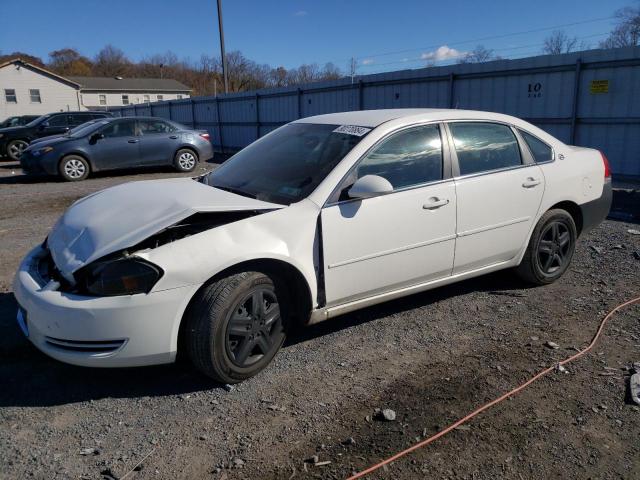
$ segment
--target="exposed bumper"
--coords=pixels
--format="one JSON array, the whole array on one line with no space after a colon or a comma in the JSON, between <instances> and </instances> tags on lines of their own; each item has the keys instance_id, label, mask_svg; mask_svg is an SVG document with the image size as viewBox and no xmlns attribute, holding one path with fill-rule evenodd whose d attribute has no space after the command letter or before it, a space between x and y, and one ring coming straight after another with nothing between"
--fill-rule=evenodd
<instances>
[{"instance_id":1,"label":"exposed bumper","mask_svg":"<svg viewBox=\"0 0 640 480\"><path fill-rule=\"evenodd\" d=\"M60 361L77 365L99 367L124 367L169 363L175 360L179 324L187 304L198 286L189 286L145 294L127 296L94 298L43 289L44 281L38 274L37 263L46 252L41 246L27 254L15 276L13 286L14 294L20 307L18 323L22 315L22 329L34 345L46 354Z\"/></svg>"},{"instance_id":2,"label":"exposed bumper","mask_svg":"<svg viewBox=\"0 0 640 480\"><path fill-rule=\"evenodd\" d=\"M610 210L612 202L612 187L611 178L605 180L601 197L597 199L581 205L580 206L582 213L583 224L581 233L584 234L596 227L606 218Z\"/></svg>"}]
</instances>

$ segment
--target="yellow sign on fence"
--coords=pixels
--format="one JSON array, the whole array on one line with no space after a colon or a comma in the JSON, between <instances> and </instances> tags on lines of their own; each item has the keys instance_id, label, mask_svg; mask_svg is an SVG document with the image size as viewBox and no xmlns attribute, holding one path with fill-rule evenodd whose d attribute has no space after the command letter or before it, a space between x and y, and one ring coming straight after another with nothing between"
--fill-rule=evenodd
<instances>
[{"instance_id":1,"label":"yellow sign on fence","mask_svg":"<svg viewBox=\"0 0 640 480\"><path fill-rule=\"evenodd\" d=\"M592 80L590 83L590 92L591 94L595 94L608 93L609 91L609 80Z\"/></svg>"}]
</instances>

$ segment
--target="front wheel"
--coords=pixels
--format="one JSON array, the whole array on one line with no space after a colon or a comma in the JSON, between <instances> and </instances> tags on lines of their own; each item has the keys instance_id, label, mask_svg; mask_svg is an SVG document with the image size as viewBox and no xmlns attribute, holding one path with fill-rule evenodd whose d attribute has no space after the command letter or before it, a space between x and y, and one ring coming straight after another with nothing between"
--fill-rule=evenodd
<instances>
[{"instance_id":1,"label":"front wheel","mask_svg":"<svg viewBox=\"0 0 640 480\"><path fill-rule=\"evenodd\" d=\"M577 231L574 220L569 213L561 209L555 209L547 212L540 219L533 232L521 264L516 269L517 274L526 281L538 285L543 285L552 283L562 276L569 266L575 250Z\"/></svg>"},{"instance_id":2,"label":"front wheel","mask_svg":"<svg viewBox=\"0 0 640 480\"><path fill-rule=\"evenodd\" d=\"M18 161L23 152L29 145L27 141L18 139L19 140L14 140L8 143L7 148L7 154L11 160Z\"/></svg>"},{"instance_id":3,"label":"front wheel","mask_svg":"<svg viewBox=\"0 0 640 480\"><path fill-rule=\"evenodd\" d=\"M185 345L190 358L196 367L206 375L222 383L238 383L257 374L269 364L281 347L285 339L285 331L280 302L287 300L284 291L277 294L274 280L261 272L243 272L222 279L206 286L197 294L186 316Z\"/></svg>"},{"instance_id":4,"label":"front wheel","mask_svg":"<svg viewBox=\"0 0 640 480\"><path fill-rule=\"evenodd\" d=\"M197 156L191 149L179 149L174 158L174 165L176 169L180 172L190 172L194 170L197 164L198 160Z\"/></svg>"},{"instance_id":5,"label":"front wheel","mask_svg":"<svg viewBox=\"0 0 640 480\"><path fill-rule=\"evenodd\" d=\"M59 167L59 174L67 181L77 181L84 180L89 174L90 168L88 162L83 157L76 155L68 155L61 160Z\"/></svg>"}]
</instances>

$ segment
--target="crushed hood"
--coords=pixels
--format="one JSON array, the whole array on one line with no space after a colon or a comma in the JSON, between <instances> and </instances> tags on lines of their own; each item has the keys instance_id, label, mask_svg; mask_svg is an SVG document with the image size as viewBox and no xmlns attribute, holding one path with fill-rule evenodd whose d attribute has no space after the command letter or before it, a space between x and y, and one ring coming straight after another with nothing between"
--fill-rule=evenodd
<instances>
[{"instance_id":1,"label":"crushed hood","mask_svg":"<svg viewBox=\"0 0 640 480\"><path fill-rule=\"evenodd\" d=\"M80 199L70 207L58 221L49 234L47 242L56 266L67 279L72 280L72 274L80 268L106 255L135 245L156 233L198 212L212 212L279 209L284 206L245 197L214 188L188 178L132 182L106 189Z\"/></svg>"}]
</instances>

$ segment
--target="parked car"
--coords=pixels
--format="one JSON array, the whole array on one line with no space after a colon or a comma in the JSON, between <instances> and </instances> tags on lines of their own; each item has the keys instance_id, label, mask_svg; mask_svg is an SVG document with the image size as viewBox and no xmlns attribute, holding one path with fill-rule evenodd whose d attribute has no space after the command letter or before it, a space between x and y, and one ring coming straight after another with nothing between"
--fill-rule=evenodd
<instances>
[{"instance_id":1,"label":"parked car","mask_svg":"<svg viewBox=\"0 0 640 480\"><path fill-rule=\"evenodd\" d=\"M0 129L5 128L25 125L29 123L39 117L39 115L24 115L20 116L15 116L9 117L0 123Z\"/></svg>"},{"instance_id":2,"label":"parked car","mask_svg":"<svg viewBox=\"0 0 640 480\"><path fill-rule=\"evenodd\" d=\"M86 123L64 135L33 143L23 151L20 160L23 171L28 174L42 174L59 175L67 181L83 180L92 172L108 170L150 166L173 165L179 172L190 172L196 167L198 160L204 161L213 157L213 151L207 131L197 131L164 119L151 117L125 117L99 120Z\"/></svg>"},{"instance_id":3,"label":"parked car","mask_svg":"<svg viewBox=\"0 0 640 480\"><path fill-rule=\"evenodd\" d=\"M417 109L346 112L306 118L287 124L251 144L206 176L127 183L92 194L69 207L42 244L35 247L21 263L12 287L20 307L17 320L25 334L40 350L57 359L79 365L107 367L147 365L174 361L180 347L201 371L220 382L239 382L257 373L273 359L291 326L319 322L363 307L506 268L513 268L530 283L541 286L558 280L570 265L578 237L600 223L608 213L612 192L609 165L604 155L593 149L569 146L525 121L503 114L458 110Z\"/></svg>"},{"instance_id":4,"label":"parked car","mask_svg":"<svg viewBox=\"0 0 640 480\"><path fill-rule=\"evenodd\" d=\"M81 112L63 112L53 113L41 116L23 126L12 127L0 129L0 156L6 155L12 160L17 161L22 153L28 146L31 141L37 138L64 133L77 126L90 120L101 118L109 118L113 116L111 113L102 111L83 111Z\"/></svg>"}]
</instances>

